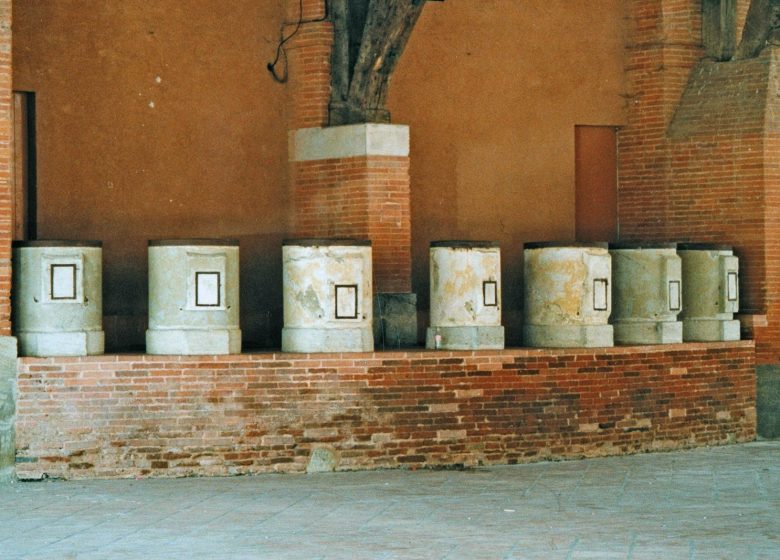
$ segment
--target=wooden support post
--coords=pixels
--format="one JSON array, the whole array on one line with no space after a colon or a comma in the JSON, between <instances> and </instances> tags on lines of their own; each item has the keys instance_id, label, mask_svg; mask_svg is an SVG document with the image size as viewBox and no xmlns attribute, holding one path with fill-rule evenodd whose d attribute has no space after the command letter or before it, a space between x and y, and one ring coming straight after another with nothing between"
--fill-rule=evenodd
<instances>
[{"instance_id":1,"label":"wooden support post","mask_svg":"<svg viewBox=\"0 0 780 560\"><path fill-rule=\"evenodd\" d=\"M757 57L769 41L776 41L780 39L780 0L752 0L748 12L741 40L733 59L744 59Z\"/></svg>"},{"instance_id":2,"label":"wooden support post","mask_svg":"<svg viewBox=\"0 0 780 560\"><path fill-rule=\"evenodd\" d=\"M729 60L733 57L736 47L736 0L704 0L703 5L702 30L703 41L707 56L721 61Z\"/></svg>"},{"instance_id":3,"label":"wooden support post","mask_svg":"<svg viewBox=\"0 0 780 560\"><path fill-rule=\"evenodd\" d=\"M331 15L334 25L334 47L332 59L332 92L329 113L329 125L338 125L369 122L389 122L390 116L385 106L390 79L425 4L425 0L371 0L367 3L363 0L331 0Z\"/></svg>"}]
</instances>

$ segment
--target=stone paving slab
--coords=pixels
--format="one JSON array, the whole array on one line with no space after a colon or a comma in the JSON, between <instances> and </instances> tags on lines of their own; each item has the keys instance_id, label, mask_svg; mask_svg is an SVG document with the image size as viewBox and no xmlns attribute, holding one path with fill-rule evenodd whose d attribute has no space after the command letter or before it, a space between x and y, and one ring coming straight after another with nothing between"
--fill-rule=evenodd
<instances>
[{"instance_id":1,"label":"stone paving slab","mask_svg":"<svg viewBox=\"0 0 780 560\"><path fill-rule=\"evenodd\" d=\"M185 559L450 559L687 559L780 559L780 442L757 443L680 452L455 471L382 471L304 475L262 475L257 477L31 482L0 485L0 560Z\"/></svg>"}]
</instances>

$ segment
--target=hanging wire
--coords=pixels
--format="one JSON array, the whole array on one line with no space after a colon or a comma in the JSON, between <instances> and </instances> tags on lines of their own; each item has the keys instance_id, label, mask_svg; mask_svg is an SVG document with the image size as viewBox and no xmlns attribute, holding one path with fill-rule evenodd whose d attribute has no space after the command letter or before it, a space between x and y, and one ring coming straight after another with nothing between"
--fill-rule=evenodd
<instances>
[{"instance_id":1,"label":"hanging wire","mask_svg":"<svg viewBox=\"0 0 780 560\"><path fill-rule=\"evenodd\" d=\"M300 29L303 22L303 0L299 0L299 18L293 31L285 38L282 27L282 38L277 47L275 59L267 64L267 68L274 80L278 83L286 83L288 79L288 61L286 52L283 45L295 36ZM277 73L276 67L282 57L284 64L282 74Z\"/></svg>"},{"instance_id":2,"label":"hanging wire","mask_svg":"<svg viewBox=\"0 0 780 560\"><path fill-rule=\"evenodd\" d=\"M304 23L315 23L329 20L329 2L325 2L325 12L322 18L316 19L304 20L303 0L299 0L299 16L294 29L288 36L284 37L284 25L282 25L281 35L282 37L277 47L276 54L273 62L267 63L267 70L271 73L274 80L279 83L286 83L288 79L288 63L287 54L284 45L297 34ZM277 72L276 67L283 58L284 65L282 73Z\"/></svg>"}]
</instances>

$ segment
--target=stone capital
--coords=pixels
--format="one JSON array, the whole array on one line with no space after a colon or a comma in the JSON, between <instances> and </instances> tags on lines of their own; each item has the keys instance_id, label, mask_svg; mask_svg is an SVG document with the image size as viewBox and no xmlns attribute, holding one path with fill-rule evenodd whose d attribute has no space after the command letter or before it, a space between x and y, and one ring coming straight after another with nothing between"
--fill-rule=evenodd
<instances>
[{"instance_id":1,"label":"stone capital","mask_svg":"<svg viewBox=\"0 0 780 560\"><path fill-rule=\"evenodd\" d=\"M289 131L289 156L291 161L296 162L371 156L409 157L409 125L364 123L360 124L320 128L308 128Z\"/></svg>"}]
</instances>

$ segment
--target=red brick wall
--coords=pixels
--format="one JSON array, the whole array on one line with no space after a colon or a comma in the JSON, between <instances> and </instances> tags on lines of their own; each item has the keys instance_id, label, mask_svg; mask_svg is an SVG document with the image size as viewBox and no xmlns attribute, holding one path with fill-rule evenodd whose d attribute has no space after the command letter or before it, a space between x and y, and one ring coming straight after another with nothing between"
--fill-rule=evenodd
<instances>
[{"instance_id":1,"label":"red brick wall","mask_svg":"<svg viewBox=\"0 0 780 560\"><path fill-rule=\"evenodd\" d=\"M773 226L780 199L772 194L778 188L776 175L771 174L779 153L772 146L770 117L777 111L776 80L773 76L776 56L769 48L758 59L723 63L701 60L701 2L688 0L634 0L632 4L627 71L629 86L628 124L619 134L619 223L621 239L719 242L733 245L741 260L741 307L743 314L766 315L769 327L748 328L748 334L756 339L758 358L760 363L780 363L780 310L773 270L780 267L780 247L777 242L780 223ZM746 6L739 3L739 17L743 18Z\"/></svg>"},{"instance_id":2,"label":"red brick wall","mask_svg":"<svg viewBox=\"0 0 780 560\"><path fill-rule=\"evenodd\" d=\"M771 259L769 239L767 184L765 173L764 131L767 102L771 51L767 51L757 59L724 63L703 61L695 68L668 130L667 141L671 156L670 187L667 191L665 237L682 240L697 240L732 244L741 259L741 309L743 313L774 314L767 267ZM769 341L764 330L756 329L752 334L757 340L758 351L764 361L772 347L780 342L780 337Z\"/></svg>"},{"instance_id":3,"label":"red brick wall","mask_svg":"<svg viewBox=\"0 0 780 560\"><path fill-rule=\"evenodd\" d=\"M289 82L288 87L290 99L288 118L288 128L292 130L301 128L322 127L328 125L328 106L331 90L330 61L333 38L333 27L330 21L308 21L302 23L298 31L285 46L288 59ZM297 17L293 22L286 25L284 30L285 36L293 32L297 24Z\"/></svg>"},{"instance_id":4,"label":"red brick wall","mask_svg":"<svg viewBox=\"0 0 780 560\"><path fill-rule=\"evenodd\" d=\"M11 334L10 307L11 275L11 242L13 234L12 197L12 119L11 115L12 97L11 68L11 0L0 0L0 336L7 336Z\"/></svg>"},{"instance_id":5,"label":"red brick wall","mask_svg":"<svg viewBox=\"0 0 780 560\"><path fill-rule=\"evenodd\" d=\"M409 171L409 157L368 156L348 158L310 161L293 163L294 205L296 209L296 234L303 237L354 237L371 239L373 255L374 291L388 293L411 292L411 237Z\"/></svg>"},{"instance_id":6,"label":"red brick wall","mask_svg":"<svg viewBox=\"0 0 780 560\"><path fill-rule=\"evenodd\" d=\"M511 350L492 352L426 352L326 355L263 354L213 357L113 356L20 360L17 431L17 474L21 477L94 477L214 475L276 471L303 472L313 448L327 445L340 456L339 470L357 469L515 463L540 459L606 455L752 440L755 435L755 393L754 346L749 342L586 350Z\"/></svg>"},{"instance_id":7,"label":"red brick wall","mask_svg":"<svg viewBox=\"0 0 780 560\"><path fill-rule=\"evenodd\" d=\"M780 363L780 70L780 51L775 47L762 57L769 63L766 95L768 102L765 112L765 125L763 133L763 164L761 169L765 188L764 196L766 205L764 210L765 226L765 261L766 301L768 326L763 329L757 329L756 340L758 355L762 363Z\"/></svg>"},{"instance_id":8,"label":"red brick wall","mask_svg":"<svg viewBox=\"0 0 780 560\"><path fill-rule=\"evenodd\" d=\"M627 98L628 103L627 124L619 132L619 194L618 205L620 236L624 239L659 239L664 237L667 220L667 198L670 185L671 158L665 132L687 82L690 71L703 54L700 35L701 21L701 2L696 0L632 0L630 6L626 74L628 87Z\"/></svg>"},{"instance_id":9,"label":"red brick wall","mask_svg":"<svg viewBox=\"0 0 780 560\"><path fill-rule=\"evenodd\" d=\"M333 30L332 23L326 20L327 14L325 0L286 0L286 24L283 30L285 38L298 29L285 46L289 81L288 88L290 99L288 115L288 128L292 130L302 128L327 126L328 120L328 106L331 88L330 78L331 52L333 40Z\"/></svg>"},{"instance_id":10,"label":"red brick wall","mask_svg":"<svg viewBox=\"0 0 780 560\"><path fill-rule=\"evenodd\" d=\"M286 0L285 8L286 10L286 17L289 22L297 22L300 16L304 21L324 19L327 13L326 6L326 0Z\"/></svg>"}]
</instances>

